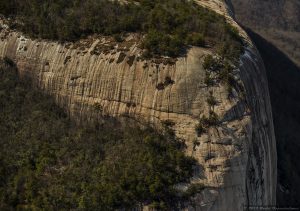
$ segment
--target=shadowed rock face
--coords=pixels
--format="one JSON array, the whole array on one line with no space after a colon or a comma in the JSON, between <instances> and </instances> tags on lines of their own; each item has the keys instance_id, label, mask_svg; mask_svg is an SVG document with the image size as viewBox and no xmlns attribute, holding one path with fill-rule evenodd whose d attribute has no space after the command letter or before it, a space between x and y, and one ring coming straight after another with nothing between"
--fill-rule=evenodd
<instances>
[{"instance_id":1,"label":"shadowed rock face","mask_svg":"<svg viewBox=\"0 0 300 211\"><path fill-rule=\"evenodd\" d=\"M249 29L247 29L248 32L257 46L259 51L261 54L266 67L273 113L278 156L278 175L277 204L280 206L299 206L300 202L300 165L299 161L300 139L300 92L299 88L300 80L300 69L283 53L269 42Z\"/></svg>"},{"instance_id":2,"label":"shadowed rock face","mask_svg":"<svg viewBox=\"0 0 300 211\"><path fill-rule=\"evenodd\" d=\"M204 184L206 188L192 199L194 203L187 208L191 210L243 210L243 206L254 205L266 205L275 204L276 178L276 152L271 110L267 83L263 63L254 46L250 43L241 58L240 65L234 72L237 87L233 90L233 96L230 100L225 86L215 80L214 86L208 87L204 84L205 72L202 66L205 55L212 54L210 49L192 47L188 52L186 56L175 59L157 59L145 60L141 59L140 39L138 35L134 34L129 35L124 43L115 43L108 37L92 37L74 44L60 44L55 42L32 40L24 37L19 33L7 30L1 31L0 52L1 57L8 56L15 61L21 74L28 74L32 76L38 87L54 96L58 104L65 108L73 118L78 120L109 115L118 117L123 116L128 116L141 121L151 122L159 126L162 120L172 120L175 124L174 129L177 136L185 140L187 145L186 153L195 157L198 162L192 182ZM213 109L220 119L220 124L211 127L201 137L197 136L195 129L200 117L204 115L208 116L209 110L206 100L211 92L218 102ZM210 8L220 8L211 1ZM183 184L181 188L186 188L190 184Z\"/></svg>"}]
</instances>

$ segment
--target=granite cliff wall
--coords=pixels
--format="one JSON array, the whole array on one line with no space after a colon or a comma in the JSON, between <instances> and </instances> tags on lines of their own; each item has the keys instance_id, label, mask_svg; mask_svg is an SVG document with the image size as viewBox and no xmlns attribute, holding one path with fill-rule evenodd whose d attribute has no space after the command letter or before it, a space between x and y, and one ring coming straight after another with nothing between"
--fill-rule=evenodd
<instances>
[{"instance_id":1,"label":"granite cliff wall","mask_svg":"<svg viewBox=\"0 0 300 211\"><path fill-rule=\"evenodd\" d=\"M60 43L42 40L35 40L24 37L21 33L9 30L4 25L0 35L0 57L7 56L15 61L21 74L27 74L31 76L39 88L55 97L58 104L65 108L74 119L91 118L106 115L131 117L138 120L149 122L159 125L164 120L171 120L175 123L174 128L177 136L185 140L187 145L186 153L195 157L198 162L192 182L204 184L205 189L193 198L194 204L188 206L188 210L243 210L243 206L254 205L274 205L276 188L276 151L271 109L264 66L259 54L249 40L245 52L241 57L239 66L234 71L235 80L238 85L233 91L233 96L228 99L228 94L225 86L217 82L212 87L207 87L204 82L205 74L202 64L205 56L213 53L210 49L191 47L186 56L175 59L153 59L145 60L141 58L140 39L139 34L130 34L123 43L116 43L110 37L93 36L75 43ZM199 137L194 130L201 116L208 116L209 107L206 101L211 92L218 102L213 111L220 117L220 124L209 128L206 133ZM211 1L199 1L199 3L212 8L228 8L219 2ZM183 184L178 188L186 188L190 184ZM235 24L228 14L227 19ZM246 33L240 30L247 41ZM216 9L217 13L223 10ZM238 87L244 87L241 91Z\"/></svg>"}]
</instances>

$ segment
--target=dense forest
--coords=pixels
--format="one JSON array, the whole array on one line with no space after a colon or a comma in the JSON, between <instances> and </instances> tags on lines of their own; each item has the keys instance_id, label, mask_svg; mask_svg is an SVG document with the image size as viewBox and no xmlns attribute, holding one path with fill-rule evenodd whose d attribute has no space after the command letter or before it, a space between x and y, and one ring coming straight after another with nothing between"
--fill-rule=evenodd
<instances>
[{"instance_id":1,"label":"dense forest","mask_svg":"<svg viewBox=\"0 0 300 211\"><path fill-rule=\"evenodd\" d=\"M185 145L182 141L175 138L171 128L158 132L150 127L140 127L136 126L124 127L113 119L109 119L103 122L96 121L80 126L73 123L61 109L57 107L51 97L33 89L29 79L19 77L13 62L7 58L0 62L0 182L0 210L14 210L18 209L41 210L68 210L72 209L97 210L114 210L120 208L130 208L143 205L147 205L161 209L175 209L203 187L199 186L192 186L185 192L176 189L176 184L189 181L192 175L195 162L192 158L184 155L183 150Z\"/></svg>"},{"instance_id":2,"label":"dense forest","mask_svg":"<svg viewBox=\"0 0 300 211\"><path fill-rule=\"evenodd\" d=\"M122 34L129 32L139 32L145 35L143 42L143 48L146 49L145 56L165 55L174 57L182 54L188 46L192 45L196 46L209 47L215 46L220 54L223 54L231 59L236 58L240 55L242 42L237 30L226 22L225 18L210 10L204 8L198 5L194 1L182 0L142 0L128 1L122 4L117 1L105 0L46 0L42 1L38 0L0 0L0 13L11 18L10 26L23 31L32 37L36 37L64 41L74 41L91 34L96 34L113 35L118 41L122 41Z\"/></svg>"}]
</instances>

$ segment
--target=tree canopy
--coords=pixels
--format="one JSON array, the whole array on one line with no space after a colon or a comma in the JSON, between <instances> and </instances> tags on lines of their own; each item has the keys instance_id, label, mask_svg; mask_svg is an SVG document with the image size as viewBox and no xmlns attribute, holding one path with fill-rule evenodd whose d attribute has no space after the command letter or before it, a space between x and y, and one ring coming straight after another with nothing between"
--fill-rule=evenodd
<instances>
[{"instance_id":1,"label":"tree canopy","mask_svg":"<svg viewBox=\"0 0 300 211\"><path fill-rule=\"evenodd\" d=\"M187 46L191 45L200 46L217 46L225 51L225 55L232 58L239 56L241 49L241 39L236 29L226 22L224 17L208 9L204 8L189 0L133 0L122 4L117 1L105 0L46 0L42 1L38 0L0 0L0 13L13 19L11 26L22 30L30 36L63 41L73 41L91 34L98 34L111 35L120 34L128 32L140 32L146 35L143 41L143 46L147 51L148 56L163 55L174 57L183 54Z\"/></svg>"}]
</instances>

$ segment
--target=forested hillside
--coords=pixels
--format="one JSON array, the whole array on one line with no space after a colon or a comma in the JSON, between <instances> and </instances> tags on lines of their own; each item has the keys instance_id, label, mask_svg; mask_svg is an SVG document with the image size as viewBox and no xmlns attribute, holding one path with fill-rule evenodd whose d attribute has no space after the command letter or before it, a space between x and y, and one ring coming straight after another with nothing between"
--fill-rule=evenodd
<instances>
[{"instance_id":1,"label":"forested hillside","mask_svg":"<svg viewBox=\"0 0 300 211\"><path fill-rule=\"evenodd\" d=\"M267 40L283 52L295 63L300 67L300 0L263 0L265 1L257 0L232 0L233 5L235 9L236 18L241 24L257 33L266 40Z\"/></svg>"},{"instance_id":2,"label":"forested hillside","mask_svg":"<svg viewBox=\"0 0 300 211\"><path fill-rule=\"evenodd\" d=\"M191 45L212 47L216 46L218 52L232 59L239 56L241 49L241 40L236 29L226 22L224 17L210 10L201 7L192 1L184 0L168 0L164 1L156 0L143 0L129 1L125 4L121 4L117 1L103 0L89 0L85 1L73 0L45 0L47 1L31 0L26 1L20 0L9 1L7 0L0 0L0 13L12 18L10 22L11 27L21 30L32 37L51 39L63 41L73 41L87 36L93 34L113 35L117 41L122 41L122 35L127 32L139 32L145 35L142 46L146 51L144 56L165 55L175 57L183 54L187 46Z\"/></svg>"},{"instance_id":3,"label":"forested hillside","mask_svg":"<svg viewBox=\"0 0 300 211\"><path fill-rule=\"evenodd\" d=\"M176 184L183 182L188 182L193 172L194 159L184 155L183 150L186 144L174 137L174 133L170 127L171 123L166 123L164 132L160 133L149 127L141 128L135 125L124 128L115 120L111 119L101 122L96 121L82 126L75 125L60 108L55 105L52 98L34 90L28 79L22 80L18 77L17 70L12 61L6 58L4 62L0 62L0 157L0 210L14 210L19 209L42 210L82 209L89 210L114 210L118 208L130 208L142 205L147 205L161 209L174 209L203 187L199 186L192 186L185 192L176 189Z\"/></svg>"}]
</instances>

